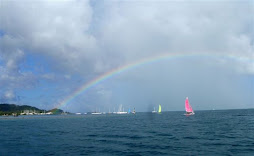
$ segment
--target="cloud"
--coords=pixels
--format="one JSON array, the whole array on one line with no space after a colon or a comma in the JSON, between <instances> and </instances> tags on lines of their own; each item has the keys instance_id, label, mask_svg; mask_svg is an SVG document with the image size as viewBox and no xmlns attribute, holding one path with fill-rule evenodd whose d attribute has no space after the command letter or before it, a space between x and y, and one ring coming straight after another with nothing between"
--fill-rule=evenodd
<instances>
[{"instance_id":1,"label":"cloud","mask_svg":"<svg viewBox=\"0 0 254 156\"><path fill-rule=\"evenodd\" d=\"M67 71L79 72L81 67L89 63L89 61L93 61L93 53L96 53L96 39L88 32L92 15L92 10L88 1L40 1L33 2L24 0L26 1L3 1L2 4L1 15L2 23L0 29L6 33L2 38L2 46L3 51L9 51L12 47L21 49L27 52L38 54L51 59L51 63L59 70L64 68Z\"/></svg>"},{"instance_id":2,"label":"cloud","mask_svg":"<svg viewBox=\"0 0 254 156\"><path fill-rule=\"evenodd\" d=\"M8 90L4 92L0 91L1 95L0 93L1 96L0 97L1 102L11 103L15 103L19 102L20 98L17 94L16 96L16 93L11 90Z\"/></svg>"},{"instance_id":3,"label":"cloud","mask_svg":"<svg viewBox=\"0 0 254 156\"><path fill-rule=\"evenodd\" d=\"M250 1L240 2L235 1L233 2L224 1L220 2L185 2L161 1L157 3L153 1L144 2L126 1L91 2L87 1L38 1L34 2L24 1L3 1L3 6L1 10L2 20L1 28L5 33L2 46L7 50L12 47L46 56L54 65L52 67L63 72L80 73L103 72L127 62L164 52L191 53L222 53L253 58L253 27L252 17L253 9Z\"/></svg>"},{"instance_id":4,"label":"cloud","mask_svg":"<svg viewBox=\"0 0 254 156\"><path fill-rule=\"evenodd\" d=\"M15 96L13 92L11 91L7 91L4 96L5 96L5 98L9 99L13 99Z\"/></svg>"},{"instance_id":5,"label":"cloud","mask_svg":"<svg viewBox=\"0 0 254 156\"><path fill-rule=\"evenodd\" d=\"M221 54L229 57L220 57L202 61L203 58L184 61L173 60L174 66L170 62L161 64L166 67L153 65L158 68L147 69L136 69L115 79L115 83L107 83L122 86L127 82L137 87L145 88L155 83L159 86L163 87L162 83L154 82L159 78L155 75L160 75L157 71L165 68L163 76L169 78L164 83L173 83L178 84L182 81L194 84L201 81L203 71L200 66L206 69L222 69L221 79L227 77L228 71L241 75L254 75L254 29L253 17L254 11L252 1L222 1L218 2L206 1L146 1L97 1L93 0L89 1L67 0L62 1L56 0L37 0L33 2L29 0L15 1L2 0L0 14L0 84L4 91L0 94L5 97L7 92L14 92L23 88L29 89L37 88L46 81L48 86L53 82L58 86L56 92L62 92L61 100L69 94L83 83L115 68L144 58L151 57L166 53L190 54L194 53L214 55ZM102 101L118 103L120 98L124 96L117 92L118 87L110 87L103 83L103 87L94 89L93 99L97 104ZM192 72L192 82L179 78L183 75L177 72L188 67ZM137 92L130 88L125 91L137 99ZM222 84L218 78L213 84ZM149 77L145 76L148 72L152 73ZM152 97L146 90L145 95ZM172 74L178 75L172 79ZM213 79L207 76L208 81ZM235 81L229 83L233 86ZM85 100L80 96L80 101Z\"/></svg>"},{"instance_id":6,"label":"cloud","mask_svg":"<svg viewBox=\"0 0 254 156\"><path fill-rule=\"evenodd\" d=\"M253 25L251 13L253 13L253 8L248 1L238 6L239 2L201 2L197 1L191 2L180 1L182 2L164 1L157 3L153 1L146 2L142 1L136 2L118 2L113 1L111 6L106 10L104 15L107 20L102 20L103 29L101 29L103 42L108 43L105 45L113 45L112 47L116 48L116 51L123 51L123 55L131 60L158 54L163 52L192 53L223 53L227 55L243 56L253 59L253 28L249 25Z\"/></svg>"},{"instance_id":7,"label":"cloud","mask_svg":"<svg viewBox=\"0 0 254 156\"><path fill-rule=\"evenodd\" d=\"M77 1L73 0L65 1L38 1L34 2L26 1L4 1L1 13L2 24L0 29L5 32L1 46L4 47L5 51L11 48L16 48L46 56L54 65L52 67L63 72L80 73L103 72L127 62L154 55L165 52L190 53L219 53L232 54L240 57L243 56L253 59L253 30L251 24L253 27L252 17L253 9L250 1L240 2L236 1L232 2L225 1L219 2L191 2L183 1L179 2L167 1L161 1L157 3L153 1L143 2L145 1L110 1L106 2L84 1Z\"/></svg>"}]
</instances>

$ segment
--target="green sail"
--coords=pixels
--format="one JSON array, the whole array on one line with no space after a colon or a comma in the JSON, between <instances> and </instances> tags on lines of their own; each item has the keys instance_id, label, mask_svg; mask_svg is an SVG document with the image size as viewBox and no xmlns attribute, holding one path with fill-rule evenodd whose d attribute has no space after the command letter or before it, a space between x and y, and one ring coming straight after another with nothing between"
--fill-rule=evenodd
<instances>
[{"instance_id":1,"label":"green sail","mask_svg":"<svg viewBox=\"0 0 254 156\"><path fill-rule=\"evenodd\" d=\"M161 105L159 105L158 113L161 113Z\"/></svg>"}]
</instances>

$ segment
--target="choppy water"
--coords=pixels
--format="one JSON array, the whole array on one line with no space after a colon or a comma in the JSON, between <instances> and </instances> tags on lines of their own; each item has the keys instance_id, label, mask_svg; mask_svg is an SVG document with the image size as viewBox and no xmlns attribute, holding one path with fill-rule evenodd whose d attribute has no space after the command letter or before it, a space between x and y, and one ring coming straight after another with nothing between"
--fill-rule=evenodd
<instances>
[{"instance_id":1,"label":"choppy water","mask_svg":"<svg viewBox=\"0 0 254 156\"><path fill-rule=\"evenodd\" d=\"M90 115L38 116L0 117L0 155L254 155L254 109L247 110L206 111L197 111L194 116L184 116L182 112L164 112L161 114L141 113L126 115Z\"/></svg>"}]
</instances>

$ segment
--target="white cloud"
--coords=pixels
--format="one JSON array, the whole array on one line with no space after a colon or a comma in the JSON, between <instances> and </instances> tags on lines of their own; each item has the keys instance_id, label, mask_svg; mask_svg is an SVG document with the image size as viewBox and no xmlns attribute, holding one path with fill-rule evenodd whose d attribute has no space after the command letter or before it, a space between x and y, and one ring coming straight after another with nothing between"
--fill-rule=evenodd
<instances>
[{"instance_id":1,"label":"white cloud","mask_svg":"<svg viewBox=\"0 0 254 156\"><path fill-rule=\"evenodd\" d=\"M12 90L7 90L3 92L1 89L0 94L1 92L0 97L0 101L2 102L6 102L7 104L7 102L11 103L14 102L15 103L19 101L19 96L17 96L15 92Z\"/></svg>"},{"instance_id":2,"label":"white cloud","mask_svg":"<svg viewBox=\"0 0 254 156\"><path fill-rule=\"evenodd\" d=\"M15 96L15 95L12 91L9 91L5 92L5 98L9 99L13 99Z\"/></svg>"},{"instance_id":3,"label":"white cloud","mask_svg":"<svg viewBox=\"0 0 254 156\"><path fill-rule=\"evenodd\" d=\"M42 78L49 80L54 80L55 78L55 74L51 73L46 73L48 74L44 74L43 73Z\"/></svg>"},{"instance_id":4,"label":"white cloud","mask_svg":"<svg viewBox=\"0 0 254 156\"><path fill-rule=\"evenodd\" d=\"M80 68L84 65L88 64L93 59L93 55L96 51L96 41L94 37L88 33L92 15L92 10L88 1L75 1L77 0L69 1L28 1L3 1L2 4L1 15L2 23L0 27L5 33L5 35L2 40L3 51L9 51L11 47L23 49L24 51L32 53L38 53L51 59L57 69L58 68L76 72L80 72Z\"/></svg>"},{"instance_id":5,"label":"white cloud","mask_svg":"<svg viewBox=\"0 0 254 156\"><path fill-rule=\"evenodd\" d=\"M125 2L121 3L114 3L108 10L105 16L109 20L103 20L102 25L105 27L102 30L104 41L110 45L114 45L119 48L119 51L124 49L126 57L136 58L138 56L142 57L160 52L182 52L189 53L194 52L203 53L205 52L230 53L234 52L240 54L246 54L250 49L253 54L253 46L249 49L242 49L239 51L240 48L247 45L247 48L253 45L253 38L251 34L253 30L249 23L253 25L251 13L253 13L253 7L247 2L243 3L239 6L239 2L183 2L168 1L158 2L146 2L142 1L136 2ZM245 35L248 40L242 41L233 40L240 38ZM252 43L248 41L252 39Z\"/></svg>"},{"instance_id":6,"label":"white cloud","mask_svg":"<svg viewBox=\"0 0 254 156\"><path fill-rule=\"evenodd\" d=\"M2 21L1 28L6 34L2 39L2 46L6 47L5 51L11 48L16 48L46 56L54 66L52 67L63 72L80 73L103 72L121 64L160 53L164 52L193 53L222 53L253 58L253 25L252 18L253 8L250 1L240 2L236 1L232 2L228 1L216 2L207 1L203 2L197 1L162 1L158 2L152 1L110 1L104 2L67 0L69 1L43 1L41 0L33 2L25 0L23 1L2 1L1 17Z\"/></svg>"}]
</instances>

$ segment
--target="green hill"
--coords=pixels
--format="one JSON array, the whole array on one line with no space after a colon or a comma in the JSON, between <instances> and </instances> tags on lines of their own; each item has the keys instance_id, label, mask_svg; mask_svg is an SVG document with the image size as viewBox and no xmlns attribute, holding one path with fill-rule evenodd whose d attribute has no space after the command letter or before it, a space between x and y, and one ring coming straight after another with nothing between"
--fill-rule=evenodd
<instances>
[{"instance_id":1,"label":"green hill","mask_svg":"<svg viewBox=\"0 0 254 156\"><path fill-rule=\"evenodd\" d=\"M50 110L47 112L52 112L54 114L60 114L64 113L64 111L60 109L55 108Z\"/></svg>"},{"instance_id":2,"label":"green hill","mask_svg":"<svg viewBox=\"0 0 254 156\"><path fill-rule=\"evenodd\" d=\"M36 108L36 107L25 105L8 104L4 103L5 104L0 104L0 115L12 115L14 113L18 115L22 112L26 111L31 112L41 113L46 112L52 112L52 114L59 114L63 113L63 110L55 108L51 110L48 111Z\"/></svg>"}]
</instances>

